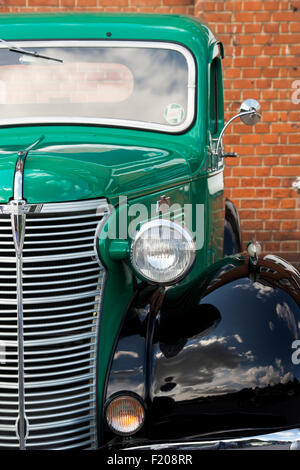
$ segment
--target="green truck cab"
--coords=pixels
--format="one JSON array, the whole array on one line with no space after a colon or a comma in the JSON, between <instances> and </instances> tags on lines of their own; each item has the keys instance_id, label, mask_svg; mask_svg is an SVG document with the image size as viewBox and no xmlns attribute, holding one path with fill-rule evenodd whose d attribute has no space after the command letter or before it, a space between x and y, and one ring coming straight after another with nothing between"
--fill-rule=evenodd
<instances>
[{"instance_id":1,"label":"green truck cab","mask_svg":"<svg viewBox=\"0 0 300 470\"><path fill-rule=\"evenodd\" d=\"M274 255L260 254L260 245L253 241L243 254L238 215L233 203L224 199L223 162L234 155L224 153L222 139L225 130L222 81L223 46L206 26L196 19L181 16L70 14L62 15L1 15L0 55L0 449L64 449L137 447L192 441L202 443L217 436L230 437L296 427L300 423L297 351L299 331L299 274L292 266ZM246 124L255 124L260 117L258 103L248 99L238 114Z\"/></svg>"}]
</instances>

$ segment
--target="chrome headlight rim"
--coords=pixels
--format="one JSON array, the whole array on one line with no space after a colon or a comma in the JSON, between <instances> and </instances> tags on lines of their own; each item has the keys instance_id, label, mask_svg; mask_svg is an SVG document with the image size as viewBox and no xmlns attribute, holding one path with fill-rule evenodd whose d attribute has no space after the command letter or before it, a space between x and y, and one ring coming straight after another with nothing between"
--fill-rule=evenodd
<instances>
[{"instance_id":1,"label":"chrome headlight rim","mask_svg":"<svg viewBox=\"0 0 300 470\"><path fill-rule=\"evenodd\" d=\"M103 415L107 426L110 431L119 436L125 437L129 437L134 435L140 431L143 427L145 423L146 419L146 406L144 402L140 396L133 392L129 391L118 391L108 398L103 408ZM107 418L107 414L109 407L112 403L118 399L125 399L127 398L136 400L141 407L143 412L143 420L140 424L135 430L127 432L118 430L113 427L109 422Z\"/></svg>"},{"instance_id":2,"label":"chrome headlight rim","mask_svg":"<svg viewBox=\"0 0 300 470\"><path fill-rule=\"evenodd\" d=\"M161 218L157 218L144 223L135 235L132 241L130 249L130 259L131 265L138 278L152 285L167 286L175 285L184 279L190 272L193 267L196 257L196 245L192 235L187 228L177 222L172 221L168 219ZM157 228L158 227L166 227L174 230L180 233L180 234L187 242L189 247L190 257L189 263L185 269L180 275L173 279L165 282L156 281L148 277L139 271L135 263L133 254L137 243L146 231L153 228Z\"/></svg>"}]
</instances>

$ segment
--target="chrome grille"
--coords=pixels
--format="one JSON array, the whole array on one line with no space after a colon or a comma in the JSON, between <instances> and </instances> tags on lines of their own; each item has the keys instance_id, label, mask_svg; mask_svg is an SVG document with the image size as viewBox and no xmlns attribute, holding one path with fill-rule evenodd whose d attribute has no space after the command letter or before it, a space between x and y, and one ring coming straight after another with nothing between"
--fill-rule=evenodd
<instances>
[{"instance_id":1,"label":"chrome grille","mask_svg":"<svg viewBox=\"0 0 300 470\"><path fill-rule=\"evenodd\" d=\"M0 448L21 447L36 449L94 448L97 444L96 419L96 368L97 344L102 287L105 273L97 255L96 240L107 210L107 203L101 199L76 203L47 204L36 206L25 205L23 209L26 220L20 275L14 242L12 216L4 214L0 216L0 423Z\"/></svg>"}]
</instances>

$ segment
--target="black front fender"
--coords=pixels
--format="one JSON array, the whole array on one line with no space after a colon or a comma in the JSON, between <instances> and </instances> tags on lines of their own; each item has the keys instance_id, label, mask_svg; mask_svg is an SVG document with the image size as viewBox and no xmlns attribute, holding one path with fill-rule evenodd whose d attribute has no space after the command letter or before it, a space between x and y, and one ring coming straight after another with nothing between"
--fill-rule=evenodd
<instances>
[{"instance_id":1,"label":"black front fender","mask_svg":"<svg viewBox=\"0 0 300 470\"><path fill-rule=\"evenodd\" d=\"M122 390L130 390L139 394L145 402L147 409L147 423L139 437L144 440L166 441L220 434L244 435L246 430L250 433L283 429L300 425L300 373L297 357L297 341L300 335L300 280L298 272L290 265L277 257L265 256L260 259L260 267L257 272L249 271L248 257L241 256L227 259L212 268L179 299L172 301L172 291L168 294L156 319L150 317L149 304L131 309L131 322L135 322L134 330L127 325L127 334L122 336L117 347L108 383L107 396ZM120 360L123 354L123 366Z\"/></svg>"}]
</instances>

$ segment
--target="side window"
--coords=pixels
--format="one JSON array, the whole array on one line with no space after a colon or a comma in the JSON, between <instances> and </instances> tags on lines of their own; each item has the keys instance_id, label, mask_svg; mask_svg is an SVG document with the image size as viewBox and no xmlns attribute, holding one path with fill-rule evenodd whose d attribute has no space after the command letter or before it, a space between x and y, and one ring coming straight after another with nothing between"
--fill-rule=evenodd
<instances>
[{"instance_id":1,"label":"side window","mask_svg":"<svg viewBox=\"0 0 300 470\"><path fill-rule=\"evenodd\" d=\"M217 57L213 59L210 68L210 94L209 98L210 102L209 106L210 108L210 132L213 137L217 137L221 131L223 126L224 117L223 102L223 93L222 74L221 59Z\"/></svg>"}]
</instances>

